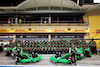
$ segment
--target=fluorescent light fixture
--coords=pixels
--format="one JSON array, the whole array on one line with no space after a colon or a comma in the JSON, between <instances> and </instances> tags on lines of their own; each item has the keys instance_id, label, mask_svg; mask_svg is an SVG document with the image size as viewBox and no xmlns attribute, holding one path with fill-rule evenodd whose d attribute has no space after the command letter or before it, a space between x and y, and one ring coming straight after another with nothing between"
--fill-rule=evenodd
<instances>
[{"instance_id":1,"label":"fluorescent light fixture","mask_svg":"<svg viewBox=\"0 0 100 67\"><path fill-rule=\"evenodd\" d=\"M51 28L48 28L48 30L51 30Z\"/></svg>"},{"instance_id":2,"label":"fluorescent light fixture","mask_svg":"<svg viewBox=\"0 0 100 67\"><path fill-rule=\"evenodd\" d=\"M90 30L90 28L86 28L86 30Z\"/></svg>"},{"instance_id":3,"label":"fluorescent light fixture","mask_svg":"<svg viewBox=\"0 0 100 67\"><path fill-rule=\"evenodd\" d=\"M9 30L12 30L12 28L9 28Z\"/></svg>"},{"instance_id":4,"label":"fluorescent light fixture","mask_svg":"<svg viewBox=\"0 0 100 67\"><path fill-rule=\"evenodd\" d=\"M94 3L100 3L100 0L94 0Z\"/></svg>"}]
</instances>

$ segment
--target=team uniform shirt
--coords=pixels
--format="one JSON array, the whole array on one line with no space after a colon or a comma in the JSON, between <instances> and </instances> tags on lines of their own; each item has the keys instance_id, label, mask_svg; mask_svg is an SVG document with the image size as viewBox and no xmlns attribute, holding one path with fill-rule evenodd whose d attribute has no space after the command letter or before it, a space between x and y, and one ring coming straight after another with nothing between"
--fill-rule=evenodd
<instances>
[{"instance_id":1,"label":"team uniform shirt","mask_svg":"<svg viewBox=\"0 0 100 67\"><path fill-rule=\"evenodd\" d=\"M70 44L71 43L66 44L69 46Z\"/></svg>"},{"instance_id":2,"label":"team uniform shirt","mask_svg":"<svg viewBox=\"0 0 100 67\"><path fill-rule=\"evenodd\" d=\"M61 45L63 42L64 41L60 41Z\"/></svg>"},{"instance_id":3,"label":"team uniform shirt","mask_svg":"<svg viewBox=\"0 0 100 67\"><path fill-rule=\"evenodd\" d=\"M94 44L94 47L96 47L96 44Z\"/></svg>"},{"instance_id":4,"label":"team uniform shirt","mask_svg":"<svg viewBox=\"0 0 100 67\"><path fill-rule=\"evenodd\" d=\"M10 18L9 20L8 18L8 24L12 23L11 22Z\"/></svg>"},{"instance_id":5,"label":"team uniform shirt","mask_svg":"<svg viewBox=\"0 0 100 67\"><path fill-rule=\"evenodd\" d=\"M59 51L59 47L56 47L56 51Z\"/></svg>"},{"instance_id":6,"label":"team uniform shirt","mask_svg":"<svg viewBox=\"0 0 100 67\"><path fill-rule=\"evenodd\" d=\"M95 45L93 44L92 42L91 46Z\"/></svg>"},{"instance_id":7,"label":"team uniform shirt","mask_svg":"<svg viewBox=\"0 0 100 67\"><path fill-rule=\"evenodd\" d=\"M47 50L50 50L50 46L47 46Z\"/></svg>"},{"instance_id":8,"label":"team uniform shirt","mask_svg":"<svg viewBox=\"0 0 100 67\"><path fill-rule=\"evenodd\" d=\"M45 50L46 47L43 46L43 50Z\"/></svg>"},{"instance_id":9,"label":"team uniform shirt","mask_svg":"<svg viewBox=\"0 0 100 67\"><path fill-rule=\"evenodd\" d=\"M52 47L50 47L53 52L54 48L51 46Z\"/></svg>"},{"instance_id":10,"label":"team uniform shirt","mask_svg":"<svg viewBox=\"0 0 100 67\"><path fill-rule=\"evenodd\" d=\"M56 41L59 43L60 43L60 41Z\"/></svg>"},{"instance_id":11,"label":"team uniform shirt","mask_svg":"<svg viewBox=\"0 0 100 67\"><path fill-rule=\"evenodd\" d=\"M35 45L31 48L34 50L35 50Z\"/></svg>"},{"instance_id":12,"label":"team uniform shirt","mask_svg":"<svg viewBox=\"0 0 100 67\"><path fill-rule=\"evenodd\" d=\"M86 41L82 41L85 43L86 43Z\"/></svg>"},{"instance_id":13,"label":"team uniform shirt","mask_svg":"<svg viewBox=\"0 0 100 67\"><path fill-rule=\"evenodd\" d=\"M81 46L84 46L84 44L81 44Z\"/></svg>"},{"instance_id":14,"label":"team uniform shirt","mask_svg":"<svg viewBox=\"0 0 100 67\"><path fill-rule=\"evenodd\" d=\"M56 50L58 48L55 47L52 49Z\"/></svg>"},{"instance_id":15,"label":"team uniform shirt","mask_svg":"<svg viewBox=\"0 0 100 67\"><path fill-rule=\"evenodd\" d=\"M89 46L92 46L92 44L89 44Z\"/></svg>"}]
</instances>

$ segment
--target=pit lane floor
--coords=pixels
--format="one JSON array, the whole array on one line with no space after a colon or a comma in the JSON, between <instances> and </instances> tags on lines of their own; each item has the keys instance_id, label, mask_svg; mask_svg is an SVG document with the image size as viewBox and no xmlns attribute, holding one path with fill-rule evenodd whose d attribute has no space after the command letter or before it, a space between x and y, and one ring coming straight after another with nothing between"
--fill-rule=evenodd
<instances>
[{"instance_id":1,"label":"pit lane floor","mask_svg":"<svg viewBox=\"0 0 100 67\"><path fill-rule=\"evenodd\" d=\"M31 62L29 63L25 63L23 64L19 63L16 65L27 65L40 66L75 66L75 64L70 65L70 64L57 63L57 64L54 63L49 60L49 59L51 55L52 54L41 54L42 58L42 60L36 63ZM96 54L93 54L91 58L87 58L80 60L79 60L76 62L77 66L100 66L100 53ZM4 52L1 52L0 55L0 65L15 65L15 61L10 57L9 56L5 56Z\"/></svg>"}]
</instances>

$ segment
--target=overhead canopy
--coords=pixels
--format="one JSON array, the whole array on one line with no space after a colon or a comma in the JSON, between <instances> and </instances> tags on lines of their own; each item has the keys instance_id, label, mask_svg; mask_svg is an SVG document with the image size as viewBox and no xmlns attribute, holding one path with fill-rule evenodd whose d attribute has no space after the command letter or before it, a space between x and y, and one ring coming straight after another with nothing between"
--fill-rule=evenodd
<instances>
[{"instance_id":1,"label":"overhead canopy","mask_svg":"<svg viewBox=\"0 0 100 67\"><path fill-rule=\"evenodd\" d=\"M67 9L73 10L71 9L75 10L73 9L79 9L79 6L75 4L75 3L68 0L29 0L29 1L25 3L21 6L20 5L18 9L20 10L21 9L25 9L26 10L28 9L33 10L31 9L36 10L69 10Z\"/></svg>"},{"instance_id":2,"label":"overhead canopy","mask_svg":"<svg viewBox=\"0 0 100 67\"><path fill-rule=\"evenodd\" d=\"M3 11L15 11L13 12L18 11L55 11L53 10L60 11L77 11L75 12L80 11L87 11L97 8L99 8L100 4L95 5L91 7L84 7L80 6L71 0L26 0L24 1L18 5L16 6L4 7L0 7L0 10Z\"/></svg>"},{"instance_id":3,"label":"overhead canopy","mask_svg":"<svg viewBox=\"0 0 100 67\"><path fill-rule=\"evenodd\" d=\"M18 5L19 6L16 6L12 7L14 6L10 7L0 7L0 9L7 10L15 10L24 11L22 10L27 11L32 11L45 10L50 10L48 11L53 10L62 10L60 11L65 10L75 11L73 10L80 11L82 9L84 8L82 8L74 2L70 0L25 0L25 1Z\"/></svg>"}]
</instances>

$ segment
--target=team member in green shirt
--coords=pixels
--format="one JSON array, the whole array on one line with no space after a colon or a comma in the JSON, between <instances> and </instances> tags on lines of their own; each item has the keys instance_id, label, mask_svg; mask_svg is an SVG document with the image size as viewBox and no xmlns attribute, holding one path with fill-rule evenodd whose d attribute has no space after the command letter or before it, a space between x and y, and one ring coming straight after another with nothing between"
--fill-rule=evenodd
<instances>
[{"instance_id":1,"label":"team member in green shirt","mask_svg":"<svg viewBox=\"0 0 100 67\"><path fill-rule=\"evenodd\" d=\"M22 22L22 20L20 18L19 21L20 25Z\"/></svg>"}]
</instances>

